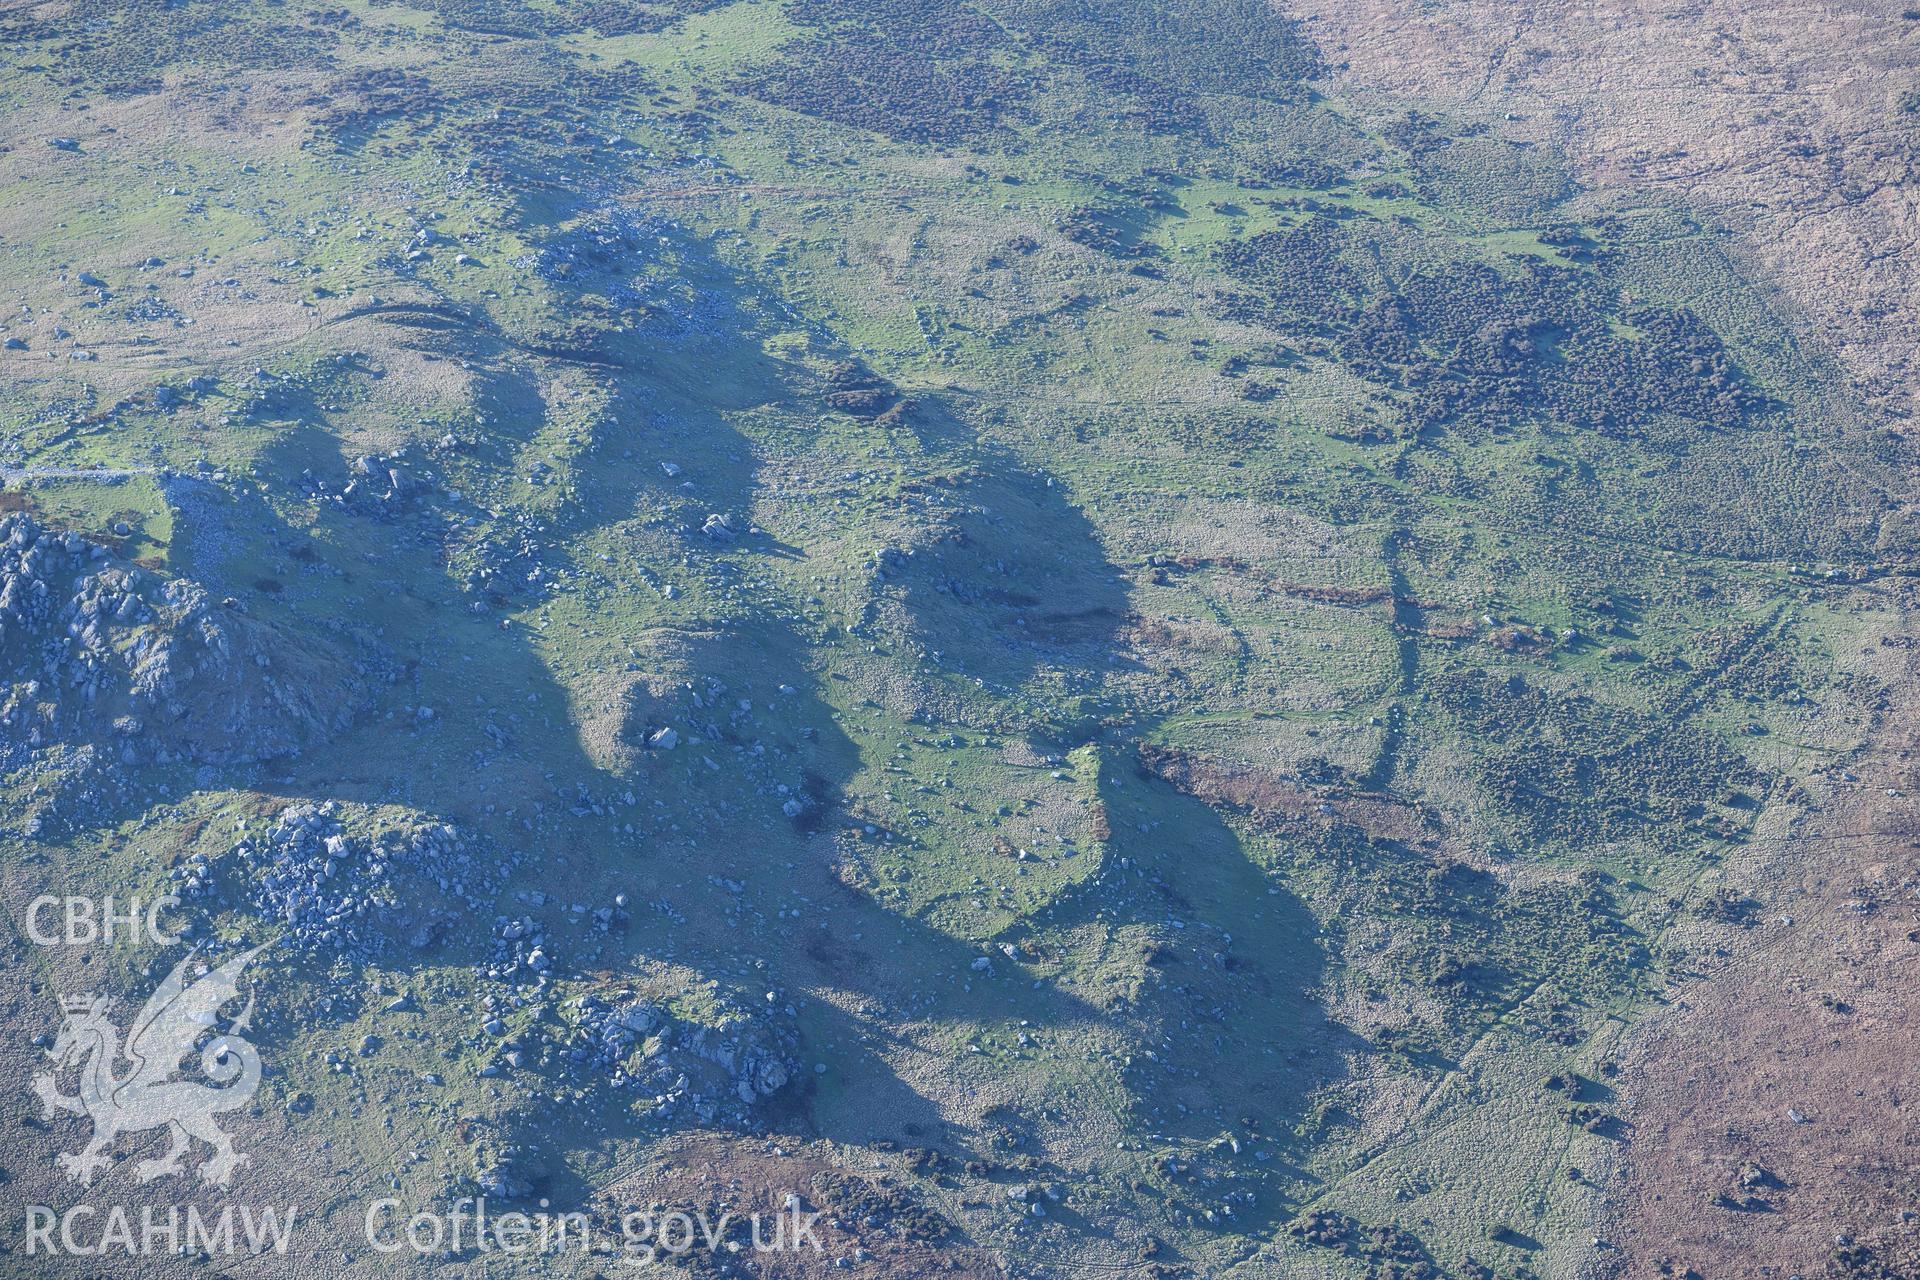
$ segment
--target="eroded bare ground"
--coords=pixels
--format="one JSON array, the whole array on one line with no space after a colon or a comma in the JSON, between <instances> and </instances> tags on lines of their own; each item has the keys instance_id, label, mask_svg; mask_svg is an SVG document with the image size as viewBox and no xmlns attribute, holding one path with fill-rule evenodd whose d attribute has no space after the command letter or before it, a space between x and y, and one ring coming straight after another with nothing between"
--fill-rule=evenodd
<instances>
[{"instance_id":1,"label":"eroded bare ground","mask_svg":"<svg viewBox=\"0 0 1920 1280\"><path fill-rule=\"evenodd\" d=\"M1759 846L1727 914L1748 919L1748 929L1717 956L1701 952L1706 977L1681 989L1671 1010L1647 1026L1623 1065L1620 1090L1633 1126L1616 1182L1614 1240L1629 1275L1723 1277L1909 1277L1920 1273L1920 1064L1914 1053L1920 1015L1920 692L1909 682L1889 712L1878 745L1849 767L1808 785L1825 787L1820 810L1801 829Z\"/></svg>"},{"instance_id":2,"label":"eroded bare ground","mask_svg":"<svg viewBox=\"0 0 1920 1280\"><path fill-rule=\"evenodd\" d=\"M704 1257L679 1258L660 1250L661 1261L701 1275L723 1276L753 1273L776 1280L832 1275L882 1279L943 1273L959 1280L1002 1274L994 1258L967 1240L938 1202L904 1188L886 1171L859 1172L836 1162L832 1152L715 1134L700 1134L669 1142L646 1165L608 1183L595 1199L603 1224L621 1244L621 1262L644 1268L648 1244L660 1240L660 1226L675 1211L699 1218L698 1227L729 1243ZM940 1184L939 1156L918 1150L907 1157Z\"/></svg>"},{"instance_id":3,"label":"eroded bare ground","mask_svg":"<svg viewBox=\"0 0 1920 1280\"><path fill-rule=\"evenodd\" d=\"M1398 0L1289 0L1351 91L1380 90L1491 116L1509 133L1562 147L1587 182L1667 192L1730 229L1813 328L1828 336L1862 391L1887 410L1907 417L1915 409L1917 358L1911 336L1920 309L1912 254L1920 222L1913 179L1917 122L1914 69L1920 57L1919 10L1866 0L1751 2L1734 0L1501 0L1411 5Z\"/></svg>"}]
</instances>

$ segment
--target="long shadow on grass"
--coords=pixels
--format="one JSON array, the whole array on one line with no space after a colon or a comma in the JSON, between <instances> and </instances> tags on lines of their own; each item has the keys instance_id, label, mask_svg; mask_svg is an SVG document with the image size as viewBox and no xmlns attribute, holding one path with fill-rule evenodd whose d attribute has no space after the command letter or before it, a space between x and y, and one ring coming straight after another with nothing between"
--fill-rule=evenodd
<instances>
[{"instance_id":1,"label":"long shadow on grass","mask_svg":"<svg viewBox=\"0 0 1920 1280\"><path fill-rule=\"evenodd\" d=\"M211 782L305 798L402 805L455 821L527 854L535 870L513 886L592 905L634 889L673 901L680 922L629 934L632 950L694 967L751 1008L769 986L796 1002L806 1060L829 1068L788 1101L784 1119L840 1141L906 1140L971 1150L966 1099L939 1096L959 1075L900 1071L916 1058L936 1068L943 1035L902 1039L901 1023L1088 1033L1113 1046L1151 1045L1124 1077L1129 1107L1160 1130L1204 1137L1251 1116L1276 1131L1297 1115L1315 1075L1291 1046L1327 1034L1307 992L1325 964L1302 908L1270 889L1216 815L1198 802L1142 786L1104 799L1116 817L1106 873L1057 910L1047 929L1099 924L1113 948L1165 941L1126 1008L1099 1008L1002 957L985 977L982 948L883 908L848 870L849 849L833 835L863 761L816 676L817 657L781 602L743 604L680 633L673 668L698 694L724 683L725 695L645 702L628 737L671 717L686 741L610 770L585 751L563 686L522 624L502 625L487 588L470 590L447 573L449 527L427 504L382 519L321 502L308 529L287 526L266 502L244 501L223 521L206 512L197 569L223 589L254 580L262 564L290 566L287 589L259 610L373 656L391 678L355 729L258 774L223 770ZM706 262L695 274L699 310L672 333L599 334L586 370L609 394L574 495L530 525L553 562L583 568L585 540L631 517L639 500L672 513L646 544L679 553L679 572L723 574L751 566L760 547L743 518L763 489L754 445L730 423L730 414L814 394L794 370L761 354L745 288ZM899 425L961 465L967 478L942 532L896 586L920 641L1010 689L1046 670L1097 685L1129 610L1092 526L1061 492L972 437L935 402ZM535 362L545 360L479 329L420 337L473 365L493 424L484 444L503 465L517 467L549 421ZM339 443L318 430L291 431L263 460L269 475L348 465ZM467 965L485 955L489 931L477 926L430 952L399 951L396 964ZM562 969L595 942L555 923ZM423 883L416 909L464 911ZM707 513L733 519L733 538L700 532ZM784 782L808 807L790 820L774 785ZM561 1169L568 1139L557 1131L543 1165ZM803 924L782 923L797 892L808 900ZM743 696L756 708L745 720L727 710ZM1154 813L1128 817L1137 794ZM531 1114L522 1141L541 1143ZM599 1123L620 1126L615 1103Z\"/></svg>"}]
</instances>

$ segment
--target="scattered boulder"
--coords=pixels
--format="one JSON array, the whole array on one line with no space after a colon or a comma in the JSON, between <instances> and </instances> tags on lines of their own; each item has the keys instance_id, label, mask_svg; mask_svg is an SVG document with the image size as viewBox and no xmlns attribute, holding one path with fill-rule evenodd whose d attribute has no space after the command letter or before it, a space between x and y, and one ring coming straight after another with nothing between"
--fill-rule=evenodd
<instances>
[{"instance_id":1,"label":"scattered boulder","mask_svg":"<svg viewBox=\"0 0 1920 1280\"><path fill-rule=\"evenodd\" d=\"M478 1172L474 1180L477 1190L486 1197L502 1200L519 1200L528 1197L532 1191L532 1185L516 1165L506 1161L501 1161Z\"/></svg>"}]
</instances>

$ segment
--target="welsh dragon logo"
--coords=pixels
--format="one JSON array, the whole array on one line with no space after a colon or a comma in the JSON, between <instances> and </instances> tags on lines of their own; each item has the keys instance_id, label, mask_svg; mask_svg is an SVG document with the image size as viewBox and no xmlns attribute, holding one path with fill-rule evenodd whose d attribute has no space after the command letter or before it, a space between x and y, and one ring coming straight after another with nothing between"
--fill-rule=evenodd
<instances>
[{"instance_id":1,"label":"welsh dragon logo","mask_svg":"<svg viewBox=\"0 0 1920 1280\"><path fill-rule=\"evenodd\" d=\"M106 1017L111 1001L106 995L63 998L64 1023L49 1053L57 1068L35 1076L34 1085L50 1119L58 1110L87 1116L93 1124L93 1138L80 1153L62 1153L56 1158L71 1179L87 1186L109 1159L107 1152L119 1134L167 1127L172 1146L163 1156L139 1162L134 1169L141 1183L179 1172L194 1137L215 1148L198 1169L201 1180L224 1187L246 1159L214 1121L217 1115L244 1106L257 1090L262 1071L257 1049L238 1034L247 1028L255 1005L251 997L239 1018L199 1049L201 1069L217 1088L173 1077L202 1036L215 1028L219 1009L238 996L237 979L262 946L236 956L194 981L187 976L200 951L189 952L150 996L128 1034L123 1054L131 1068L116 1075L122 1053L117 1027ZM69 1096L58 1092L57 1073L79 1065L79 1093Z\"/></svg>"}]
</instances>

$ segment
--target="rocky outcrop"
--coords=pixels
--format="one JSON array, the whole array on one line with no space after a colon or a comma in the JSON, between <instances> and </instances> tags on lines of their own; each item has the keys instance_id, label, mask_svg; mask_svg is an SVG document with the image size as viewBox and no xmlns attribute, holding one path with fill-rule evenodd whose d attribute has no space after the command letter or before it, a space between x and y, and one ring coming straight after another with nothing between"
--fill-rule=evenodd
<instances>
[{"instance_id":1,"label":"rocky outcrop","mask_svg":"<svg viewBox=\"0 0 1920 1280\"><path fill-rule=\"evenodd\" d=\"M440 911L475 910L498 894L516 859L482 857L474 842L456 827L429 819L398 819L330 801L288 807L262 832L244 835L233 850L244 868L255 913L284 927L288 944L303 951L363 953L387 940L400 940L417 950L431 946L440 931ZM426 905L436 895L443 905L437 910Z\"/></svg>"},{"instance_id":2,"label":"rocky outcrop","mask_svg":"<svg viewBox=\"0 0 1920 1280\"><path fill-rule=\"evenodd\" d=\"M353 664L317 644L247 618L234 606L214 602L200 585L185 579L168 579L115 558L106 548L71 532L56 532L23 512L0 517L0 731L32 747L92 742L124 764L189 762L203 764L242 763L287 754L344 726L367 696Z\"/></svg>"},{"instance_id":3,"label":"rocky outcrop","mask_svg":"<svg viewBox=\"0 0 1920 1280\"><path fill-rule=\"evenodd\" d=\"M610 999L587 994L572 1004L573 1027L559 1054L569 1075L596 1078L611 1086L641 1094L642 1109L656 1119L689 1119L704 1125L750 1128L760 1107L792 1086L801 1073L792 1055L799 1039L788 1018L725 1007L713 1022L696 1022L678 1017L664 1007L624 995Z\"/></svg>"}]
</instances>

